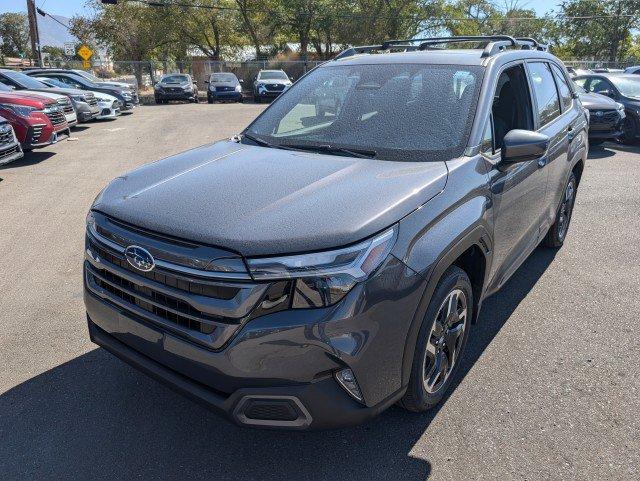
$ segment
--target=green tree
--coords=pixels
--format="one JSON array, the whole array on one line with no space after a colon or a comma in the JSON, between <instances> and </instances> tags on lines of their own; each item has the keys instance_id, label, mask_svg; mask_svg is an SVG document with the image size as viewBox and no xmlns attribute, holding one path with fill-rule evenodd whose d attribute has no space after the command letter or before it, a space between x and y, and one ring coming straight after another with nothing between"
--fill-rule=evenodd
<instances>
[{"instance_id":1,"label":"green tree","mask_svg":"<svg viewBox=\"0 0 640 481\"><path fill-rule=\"evenodd\" d=\"M565 0L561 5L561 13L567 18L558 23L562 34L558 40L566 44L567 50L574 58L606 59L613 62L621 60L626 54L625 50L631 46L631 31L640 27L640 0ZM585 16L597 16L598 18L586 19Z\"/></svg>"},{"instance_id":2,"label":"green tree","mask_svg":"<svg viewBox=\"0 0 640 481\"><path fill-rule=\"evenodd\" d=\"M29 36L28 22L26 14L20 13L9 13L0 14L0 37L1 41L0 48L0 52L3 56L12 57L17 57L26 58L31 56Z\"/></svg>"}]
</instances>

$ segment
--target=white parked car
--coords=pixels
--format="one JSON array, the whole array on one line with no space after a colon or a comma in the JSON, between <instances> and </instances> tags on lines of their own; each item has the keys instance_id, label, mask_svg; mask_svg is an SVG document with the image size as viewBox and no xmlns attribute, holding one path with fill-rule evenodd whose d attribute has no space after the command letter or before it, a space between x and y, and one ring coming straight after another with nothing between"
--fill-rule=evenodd
<instances>
[{"instance_id":1,"label":"white parked car","mask_svg":"<svg viewBox=\"0 0 640 481\"><path fill-rule=\"evenodd\" d=\"M100 112L96 118L97 119L114 119L120 115L120 111L121 105L120 101L115 97L108 94L102 93L97 91L92 93L94 93L95 97L98 101L98 105L100 108Z\"/></svg>"}]
</instances>

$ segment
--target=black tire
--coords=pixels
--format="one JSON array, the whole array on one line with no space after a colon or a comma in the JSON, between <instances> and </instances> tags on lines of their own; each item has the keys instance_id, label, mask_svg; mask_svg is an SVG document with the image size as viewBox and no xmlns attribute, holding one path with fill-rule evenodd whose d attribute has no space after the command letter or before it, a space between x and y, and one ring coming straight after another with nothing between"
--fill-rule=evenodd
<instances>
[{"instance_id":1,"label":"black tire","mask_svg":"<svg viewBox=\"0 0 640 481\"><path fill-rule=\"evenodd\" d=\"M207 101L209 104L213 104L214 102L213 98L211 96L207 96Z\"/></svg>"},{"instance_id":2,"label":"black tire","mask_svg":"<svg viewBox=\"0 0 640 481\"><path fill-rule=\"evenodd\" d=\"M564 190L563 196L557 210L555 223L550 228L545 237L543 243L546 247L557 248L562 247L568 231L571 219L577 191L577 178L572 171L568 180Z\"/></svg>"},{"instance_id":3,"label":"black tire","mask_svg":"<svg viewBox=\"0 0 640 481\"><path fill-rule=\"evenodd\" d=\"M623 132L619 139L622 143L627 144L633 144L637 139L640 132L640 127L637 119L632 115L627 115L623 122L622 132Z\"/></svg>"},{"instance_id":4,"label":"black tire","mask_svg":"<svg viewBox=\"0 0 640 481\"><path fill-rule=\"evenodd\" d=\"M592 146L599 146L603 144L606 140L607 139L592 139L594 140L589 140L589 145Z\"/></svg>"},{"instance_id":5,"label":"black tire","mask_svg":"<svg viewBox=\"0 0 640 481\"><path fill-rule=\"evenodd\" d=\"M423 412L437 405L443 398L450 386L460 365L460 358L463 356L469 334L474 304L472 286L466 273L457 266L451 266L443 274L437 285L423 320L418 336L408 387L404 396L399 402L400 406L412 412ZM446 335L462 322L462 315L458 319L456 323L448 317L442 318L442 309L447 307L451 296L460 292L464 294L465 311L463 330L455 338L453 350L449 349L445 340L450 338ZM446 365L449 369L439 385L434 384L432 389L428 392L427 387L434 375L428 376L427 367L433 367L428 371L434 373L437 369L438 363L431 365L432 361L428 349L432 349L439 344L440 353L445 351ZM445 329L441 335L438 334L438 326L452 324L451 329ZM446 353L447 349L456 352L453 362ZM462 296L458 294L455 311L459 311L459 302ZM434 338L441 337L434 345ZM454 367L449 367L452 362Z\"/></svg>"},{"instance_id":6,"label":"black tire","mask_svg":"<svg viewBox=\"0 0 640 481\"><path fill-rule=\"evenodd\" d=\"M256 94L254 94L254 102L257 103L261 103L261 101L260 97Z\"/></svg>"},{"instance_id":7,"label":"black tire","mask_svg":"<svg viewBox=\"0 0 640 481\"><path fill-rule=\"evenodd\" d=\"M156 104L160 104L164 102L163 101L157 97L155 97L155 99L154 99Z\"/></svg>"}]
</instances>

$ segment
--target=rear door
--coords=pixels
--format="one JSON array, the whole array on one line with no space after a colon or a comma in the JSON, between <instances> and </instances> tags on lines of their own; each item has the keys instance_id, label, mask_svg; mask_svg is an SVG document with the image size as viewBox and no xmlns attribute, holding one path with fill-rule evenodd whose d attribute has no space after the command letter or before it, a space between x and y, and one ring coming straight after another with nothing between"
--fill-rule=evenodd
<instances>
[{"instance_id":1,"label":"rear door","mask_svg":"<svg viewBox=\"0 0 640 481\"><path fill-rule=\"evenodd\" d=\"M573 99L566 103L564 110L551 66L547 61L527 61L527 67L531 89L533 93L535 121L537 131L546 135L551 139L547 155L543 161L547 163L543 167L546 172L547 184L545 199L545 214L539 227L538 238L548 230L556 215L558 193L564 191L564 183L569 166L568 158L569 140L573 135L572 124L575 119L571 109Z\"/></svg>"}]
</instances>

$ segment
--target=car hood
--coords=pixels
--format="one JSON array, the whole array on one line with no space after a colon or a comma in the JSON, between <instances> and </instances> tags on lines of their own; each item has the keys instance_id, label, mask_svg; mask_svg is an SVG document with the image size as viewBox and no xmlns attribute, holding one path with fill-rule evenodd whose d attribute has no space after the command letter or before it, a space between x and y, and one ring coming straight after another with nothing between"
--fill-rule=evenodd
<instances>
[{"instance_id":1,"label":"car hood","mask_svg":"<svg viewBox=\"0 0 640 481\"><path fill-rule=\"evenodd\" d=\"M235 88L238 84L239 86L239 82L235 81L231 81L227 82L210 82L210 86L214 87L221 86L227 87L231 87Z\"/></svg>"},{"instance_id":2,"label":"car hood","mask_svg":"<svg viewBox=\"0 0 640 481\"><path fill-rule=\"evenodd\" d=\"M144 166L113 180L96 199L93 209L139 227L193 241L229 249L248 256L302 252L332 248L352 243L372 235L396 222L442 191L446 183L447 169L444 162L409 163L355 158L251 146L229 141L222 141L185 152Z\"/></svg>"},{"instance_id":3,"label":"car hood","mask_svg":"<svg viewBox=\"0 0 640 481\"><path fill-rule=\"evenodd\" d=\"M102 81L98 83L100 86L113 87L130 90L134 90L136 88L132 85L124 82L108 81Z\"/></svg>"},{"instance_id":4,"label":"car hood","mask_svg":"<svg viewBox=\"0 0 640 481\"><path fill-rule=\"evenodd\" d=\"M86 91L78 89L72 88L52 87L46 91L50 92L68 96L70 95L77 96L84 96L86 93Z\"/></svg>"},{"instance_id":5,"label":"car hood","mask_svg":"<svg viewBox=\"0 0 640 481\"><path fill-rule=\"evenodd\" d=\"M257 83L268 84L279 84L290 85L293 83L289 80L285 79L259 79L258 78Z\"/></svg>"},{"instance_id":6,"label":"car hood","mask_svg":"<svg viewBox=\"0 0 640 481\"><path fill-rule=\"evenodd\" d=\"M117 100L117 98L116 97L105 93L94 91L90 92L93 93L95 98L100 101L112 101L110 102Z\"/></svg>"},{"instance_id":7,"label":"car hood","mask_svg":"<svg viewBox=\"0 0 640 481\"><path fill-rule=\"evenodd\" d=\"M579 96L581 102L584 107L588 109L616 109L617 107L616 102L612 99L606 96L600 94L592 93L580 93Z\"/></svg>"},{"instance_id":8,"label":"car hood","mask_svg":"<svg viewBox=\"0 0 640 481\"><path fill-rule=\"evenodd\" d=\"M20 90L22 91L18 91L28 95L36 95L48 98L55 100L65 99L69 98L67 96L56 93L50 91L36 90Z\"/></svg>"}]
</instances>

